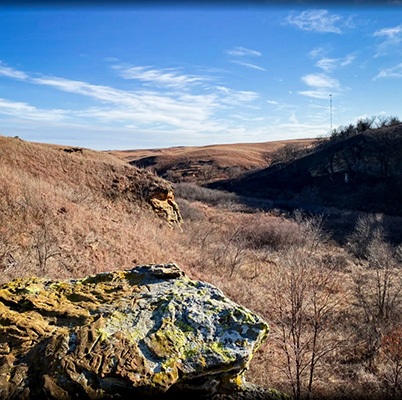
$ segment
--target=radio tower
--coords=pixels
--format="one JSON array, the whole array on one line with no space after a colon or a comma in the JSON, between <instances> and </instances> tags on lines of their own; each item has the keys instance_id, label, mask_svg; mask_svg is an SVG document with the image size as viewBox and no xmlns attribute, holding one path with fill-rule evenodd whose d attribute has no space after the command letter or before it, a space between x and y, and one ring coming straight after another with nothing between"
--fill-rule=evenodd
<instances>
[{"instance_id":1,"label":"radio tower","mask_svg":"<svg viewBox=\"0 0 402 400\"><path fill-rule=\"evenodd\" d=\"M330 128L332 134L332 94L329 94L330 102Z\"/></svg>"}]
</instances>

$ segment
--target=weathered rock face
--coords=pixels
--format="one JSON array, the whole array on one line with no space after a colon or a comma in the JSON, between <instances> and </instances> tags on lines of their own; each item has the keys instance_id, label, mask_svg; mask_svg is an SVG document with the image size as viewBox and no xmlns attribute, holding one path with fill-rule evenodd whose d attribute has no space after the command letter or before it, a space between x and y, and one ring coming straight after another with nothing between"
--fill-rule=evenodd
<instances>
[{"instance_id":1,"label":"weathered rock face","mask_svg":"<svg viewBox=\"0 0 402 400\"><path fill-rule=\"evenodd\" d=\"M114 179L110 186L110 195L117 198L122 197L135 202L140 201L142 205L151 208L158 216L167 221L170 226L181 226L182 222L182 218L177 204L174 198L173 189L170 183L146 170L138 170L127 167L126 174Z\"/></svg>"},{"instance_id":2,"label":"weathered rock face","mask_svg":"<svg viewBox=\"0 0 402 400\"><path fill-rule=\"evenodd\" d=\"M171 226L178 225L180 226L182 222L182 218L177 204L175 201L173 191L171 190L159 190L151 193L148 200L154 210L158 215L166 220Z\"/></svg>"},{"instance_id":3,"label":"weathered rock face","mask_svg":"<svg viewBox=\"0 0 402 400\"><path fill-rule=\"evenodd\" d=\"M14 281L0 287L0 399L46 398L51 399L88 398L124 398L130 396L152 396L162 394L169 390L194 390L212 393L239 390L244 384L242 374L247 368L254 352L267 335L268 327L264 321L244 308L225 298L220 290L207 283L189 280L175 264L137 266L131 270L100 274L79 280L57 281L36 278Z\"/></svg>"}]
</instances>

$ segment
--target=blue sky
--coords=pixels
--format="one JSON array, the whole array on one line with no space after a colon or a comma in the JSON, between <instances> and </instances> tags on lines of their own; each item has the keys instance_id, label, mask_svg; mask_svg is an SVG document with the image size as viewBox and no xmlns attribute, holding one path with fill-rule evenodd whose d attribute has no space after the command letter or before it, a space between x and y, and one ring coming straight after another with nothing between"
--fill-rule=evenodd
<instances>
[{"instance_id":1,"label":"blue sky","mask_svg":"<svg viewBox=\"0 0 402 400\"><path fill-rule=\"evenodd\" d=\"M128 149L244 142L256 142L327 135L330 129L329 94L333 97L333 127L354 122L359 118L380 115L402 116L402 7L330 7L316 2L313 7L304 8L290 5L282 7L265 6L177 7L90 7L74 9L0 8L0 135L18 136L26 140L103 149Z\"/></svg>"}]
</instances>

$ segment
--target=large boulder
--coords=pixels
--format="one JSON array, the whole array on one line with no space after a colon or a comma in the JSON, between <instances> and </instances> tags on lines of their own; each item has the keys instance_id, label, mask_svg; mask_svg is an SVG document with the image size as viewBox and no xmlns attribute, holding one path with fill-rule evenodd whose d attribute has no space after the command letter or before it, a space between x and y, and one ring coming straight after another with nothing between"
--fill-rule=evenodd
<instances>
[{"instance_id":1,"label":"large boulder","mask_svg":"<svg viewBox=\"0 0 402 400\"><path fill-rule=\"evenodd\" d=\"M88 398L87 399L157 396L169 392L220 393L242 391L245 387L243 376L255 351L268 334L268 325L259 317L225 297L220 290L208 283L191 280L174 264L139 266L130 270L98 274L80 280L58 281L36 278L12 281L0 287L0 399L26 399L30 398L53 399Z\"/></svg>"}]
</instances>

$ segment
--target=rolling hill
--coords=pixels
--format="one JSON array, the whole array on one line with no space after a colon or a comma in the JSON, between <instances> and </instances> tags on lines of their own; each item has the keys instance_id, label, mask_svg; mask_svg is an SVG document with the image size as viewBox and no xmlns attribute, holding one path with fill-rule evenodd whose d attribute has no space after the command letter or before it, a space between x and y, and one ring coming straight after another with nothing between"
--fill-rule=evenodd
<instances>
[{"instance_id":1,"label":"rolling hill","mask_svg":"<svg viewBox=\"0 0 402 400\"><path fill-rule=\"evenodd\" d=\"M272 155L279 149L287 145L293 145L299 147L309 147L317 140L313 139L299 139L297 140L278 141L259 143L246 143L204 146L200 147L179 147L144 150L109 151L109 153L135 166L153 170L160 176L173 182L185 181L190 182L204 182L234 177L245 171L263 168L270 164Z\"/></svg>"},{"instance_id":2,"label":"rolling hill","mask_svg":"<svg viewBox=\"0 0 402 400\"><path fill-rule=\"evenodd\" d=\"M367 130L344 138L335 138L324 140L311 152L288 162L274 164L266 168L246 173L236 178L214 182L208 185L210 188L228 190L244 196L251 196L274 200L279 204L288 205L293 208L302 207L312 209L327 206L369 212L397 215L402 215L402 123L398 125Z\"/></svg>"}]
</instances>

